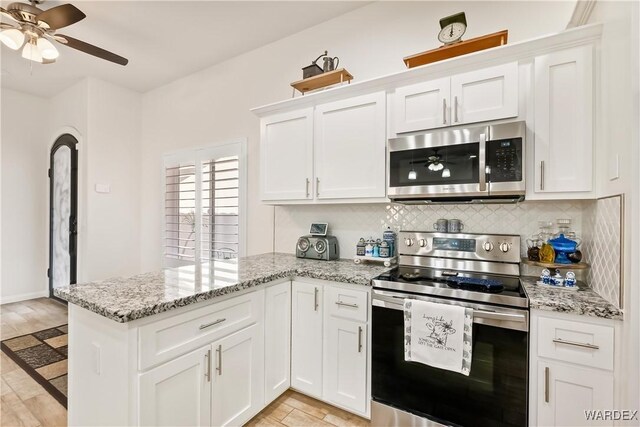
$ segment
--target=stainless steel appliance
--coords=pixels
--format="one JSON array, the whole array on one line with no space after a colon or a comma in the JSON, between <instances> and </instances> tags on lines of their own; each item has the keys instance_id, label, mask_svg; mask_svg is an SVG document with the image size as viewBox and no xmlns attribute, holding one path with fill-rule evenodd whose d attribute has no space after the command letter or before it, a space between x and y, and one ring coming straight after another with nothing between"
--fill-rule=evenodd
<instances>
[{"instance_id":1,"label":"stainless steel appliance","mask_svg":"<svg viewBox=\"0 0 640 427\"><path fill-rule=\"evenodd\" d=\"M388 195L392 200L403 203L428 203L459 202L478 203L512 202L524 200L525 190L525 122L514 122L457 129L436 131L417 135L406 136L389 140L387 157L389 174L388 183Z\"/></svg>"},{"instance_id":2,"label":"stainless steel appliance","mask_svg":"<svg viewBox=\"0 0 640 427\"><path fill-rule=\"evenodd\" d=\"M372 426L416 426L439 425L477 426L527 426L529 302L519 279L520 237L511 235L457 234L422 232L400 232L398 242L399 266L373 280L372 313ZM404 360L404 326L403 301L408 298L467 307L474 309L472 365L469 376Z\"/></svg>"}]
</instances>

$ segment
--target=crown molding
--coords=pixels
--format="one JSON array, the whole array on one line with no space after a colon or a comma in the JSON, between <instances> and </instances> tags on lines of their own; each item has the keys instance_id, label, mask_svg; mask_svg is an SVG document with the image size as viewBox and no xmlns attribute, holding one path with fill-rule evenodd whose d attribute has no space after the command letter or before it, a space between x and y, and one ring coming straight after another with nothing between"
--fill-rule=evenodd
<instances>
[{"instance_id":1,"label":"crown molding","mask_svg":"<svg viewBox=\"0 0 640 427\"><path fill-rule=\"evenodd\" d=\"M590 17L596 4L597 0L577 0L573 13L568 24L567 25L567 29L576 27L581 26L587 24Z\"/></svg>"}]
</instances>

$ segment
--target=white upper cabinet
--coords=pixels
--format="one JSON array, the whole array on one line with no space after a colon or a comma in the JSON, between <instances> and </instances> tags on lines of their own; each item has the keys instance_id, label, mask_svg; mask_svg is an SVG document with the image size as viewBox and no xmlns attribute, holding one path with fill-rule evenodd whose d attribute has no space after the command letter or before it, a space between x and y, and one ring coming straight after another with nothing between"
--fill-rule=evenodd
<instances>
[{"instance_id":1,"label":"white upper cabinet","mask_svg":"<svg viewBox=\"0 0 640 427\"><path fill-rule=\"evenodd\" d=\"M535 136L535 166L534 193L541 193L582 193L587 196L593 189L593 46L587 45L535 57L535 86L534 90L535 106L534 132Z\"/></svg>"},{"instance_id":2,"label":"white upper cabinet","mask_svg":"<svg viewBox=\"0 0 640 427\"><path fill-rule=\"evenodd\" d=\"M450 77L439 79L397 88L394 93L393 112L396 133L410 132L418 130L437 128L451 125L450 108Z\"/></svg>"},{"instance_id":3,"label":"white upper cabinet","mask_svg":"<svg viewBox=\"0 0 640 427\"><path fill-rule=\"evenodd\" d=\"M262 200L269 201L284 200L306 200L312 198L313 160L313 108L306 108L261 119L261 172Z\"/></svg>"},{"instance_id":4,"label":"white upper cabinet","mask_svg":"<svg viewBox=\"0 0 640 427\"><path fill-rule=\"evenodd\" d=\"M315 111L314 126L315 168L316 173L315 192L318 199L384 198L386 193L386 123L386 96L384 92L375 93L317 106Z\"/></svg>"},{"instance_id":5,"label":"white upper cabinet","mask_svg":"<svg viewBox=\"0 0 640 427\"><path fill-rule=\"evenodd\" d=\"M394 130L396 134L407 132L412 132L462 124L494 120L518 116L518 95L519 91L518 62L513 62L502 65L480 69L439 79L396 88L393 98L393 105Z\"/></svg>"},{"instance_id":6,"label":"white upper cabinet","mask_svg":"<svg viewBox=\"0 0 640 427\"><path fill-rule=\"evenodd\" d=\"M455 75L451 77L451 124L455 125L493 120L518 116L518 62L513 62L505 64Z\"/></svg>"}]
</instances>

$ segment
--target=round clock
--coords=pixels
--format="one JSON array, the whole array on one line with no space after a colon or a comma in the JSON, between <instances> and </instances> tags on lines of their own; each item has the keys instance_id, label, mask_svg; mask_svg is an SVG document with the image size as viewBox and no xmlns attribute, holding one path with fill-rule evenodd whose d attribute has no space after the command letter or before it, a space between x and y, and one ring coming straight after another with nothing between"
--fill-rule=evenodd
<instances>
[{"instance_id":1,"label":"round clock","mask_svg":"<svg viewBox=\"0 0 640 427\"><path fill-rule=\"evenodd\" d=\"M460 22L452 22L441 29L438 35L438 40L445 44L451 44L459 41L465 32L467 27L464 23Z\"/></svg>"}]
</instances>

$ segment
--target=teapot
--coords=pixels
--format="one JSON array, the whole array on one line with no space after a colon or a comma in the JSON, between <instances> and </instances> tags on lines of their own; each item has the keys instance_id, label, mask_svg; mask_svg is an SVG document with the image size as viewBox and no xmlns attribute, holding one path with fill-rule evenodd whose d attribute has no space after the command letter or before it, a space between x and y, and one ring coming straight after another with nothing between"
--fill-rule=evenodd
<instances>
[{"instance_id":1,"label":"teapot","mask_svg":"<svg viewBox=\"0 0 640 427\"><path fill-rule=\"evenodd\" d=\"M337 68L339 63L339 59L338 57L334 57L324 56L323 59L324 63L323 64L323 72L326 72L333 71ZM327 55L327 51L325 51L325 55Z\"/></svg>"}]
</instances>

